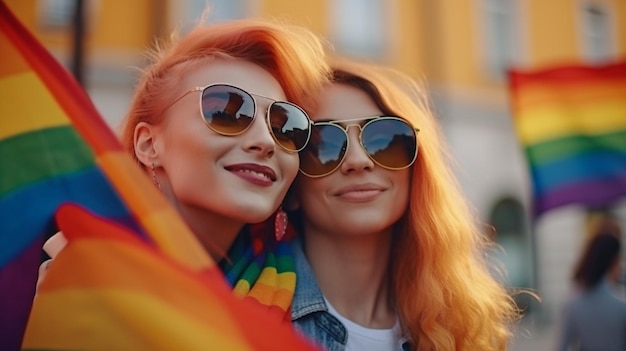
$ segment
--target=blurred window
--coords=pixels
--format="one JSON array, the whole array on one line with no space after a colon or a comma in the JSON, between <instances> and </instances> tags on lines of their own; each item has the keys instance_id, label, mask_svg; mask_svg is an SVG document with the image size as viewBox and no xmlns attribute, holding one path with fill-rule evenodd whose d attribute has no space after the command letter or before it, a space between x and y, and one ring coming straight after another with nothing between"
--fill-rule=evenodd
<instances>
[{"instance_id":1,"label":"blurred window","mask_svg":"<svg viewBox=\"0 0 626 351\"><path fill-rule=\"evenodd\" d=\"M513 64L516 56L517 45L514 31L516 20L514 11L513 0L484 0L484 15L485 23L484 30L486 51L487 67L489 74L498 79L504 79L507 69Z\"/></svg>"},{"instance_id":2,"label":"blurred window","mask_svg":"<svg viewBox=\"0 0 626 351\"><path fill-rule=\"evenodd\" d=\"M249 8L248 4L249 0L185 0L184 4L178 4L177 6L183 6L181 13L182 19L187 29L196 24L198 20L202 16L203 12L208 6L209 10L208 22L214 23L247 17L249 14Z\"/></svg>"},{"instance_id":3,"label":"blurred window","mask_svg":"<svg viewBox=\"0 0 626 351\"><path fill-rule=\"evenodd\" d=\"M385 57L386 52L387 29L391 27L388 25L386 13L390 4L382 0L334 0L329 2L330 8L330 37L337 51L345 55L356 57L380 59Z\"/></svg>"},{"instance_id":4,"label":"blurred window","mask_svg":"<svg viewBox=\"0 0 626 351\"><path fill-rule=\"evenodd\" d=\"M517 288L533 288L533 270L534 264L529 231L523 206L519 200L507 197L503 198L496 202L491 212L490 221L494 230L494 241L501 247L495 250L494 254L497 264L503 264L507 273L506 285ZM515 297L518 306L524 310L529 309L531 302L529 296L522 294Z\"/></svg>"},{"instance_id":5,"label":"blurred window","mask_svg":"<svg viewBox=\"0 0 626 351\"><path fill-rule=\"evenodd\" d=\"M609 60L612 55L610 26L608 12L605 8L597 4L584 6L583 19L583 33L584 55L590 62L598 63Z\"/></svg>"},{"instance_id":6,"label":"blurred window","mask_svg":"<svg viewBox=\"0 0 626 351\"><path fill-rule=\"evenodd\" d=\"M39 23L42 27L49 28L66 28L71 26L73 18L75 5L76 0L41 0L37 2L38 9Z\"/></svg>"}]
</instances>

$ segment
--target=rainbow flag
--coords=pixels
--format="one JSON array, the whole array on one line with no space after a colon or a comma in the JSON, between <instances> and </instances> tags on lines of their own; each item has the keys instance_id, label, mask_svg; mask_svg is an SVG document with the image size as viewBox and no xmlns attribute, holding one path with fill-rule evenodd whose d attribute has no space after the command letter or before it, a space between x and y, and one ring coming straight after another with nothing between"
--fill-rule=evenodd
<instances>
[{"instance_id":1,"label":"rainbow flag","mask_svg":"<svg viewBox=\"0 0 626 351\"><path fill-rule=\"evenodd\" d=\"M509 77L514 119L518 135L528 160L533 189L533 210L535 217L556 207L576 203L592 208L609 206L626 194L626 61L599 66L567 66L531 72L511 71Z\"/></svg>"},{"instance_id":2,"label":"rainbow flag","mask_svg":"<svg viewBox=\"0 0 626 351\"><path fill-rule=\"evenodd\" d=\"M51 265L46 279L41 285L31 313L23 344L23 350L240 350L312 350L312 346L293 333L291 326L273 318L254 301L236 299L229 287L221 283L223 278L219 270L193 271L179 264L138 238L136 234L105 218L98 217L75 205L63 205L57 212L57 221L70 243Z\"/></svg>"},{"instance_id":3,"label":"rainbow flag","mask_svg":"<svg viewBox=\"0 0 626 351\"><path fill-rule=\"evenodd\" d=\"M297 336L290 327L268 317L258 306L235 298L221 273L175 211L123 149L81 88L17 20L4 3L0 1L0 50L3 62L0 66L0 284L0 323L0 343L4 350L18 349L33 296L43 237L61 228L69 239L68 246L57 257L33 304L22 345L23 349L122 350L221 349L242 350L311 349L310 344Z\"/></svg>"}]
</instances>

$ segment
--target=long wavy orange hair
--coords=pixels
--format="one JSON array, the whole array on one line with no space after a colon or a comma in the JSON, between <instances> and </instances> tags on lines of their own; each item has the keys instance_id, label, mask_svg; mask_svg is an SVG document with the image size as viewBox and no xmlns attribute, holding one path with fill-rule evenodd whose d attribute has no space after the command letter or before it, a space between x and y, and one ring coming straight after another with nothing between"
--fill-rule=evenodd
<instances>
[{"instance_id":1,"label":"long wavy orange hair","mask_svg":"<svg viewBox=\"0 0 626 351\"><path fill-rule=\"evenodd\" d=\"M310 31L302 27L269 21L248 19L211 25L198 25L181 38L174 34L169 42L163 45L159 45L150 53L151 63L143 72L136 87L129 111L123 123L121 137L122 144L136 160L133 138L135 126L140 122L160 124L165 109L176 99L181 92L192 87L180 87L180 82L185 73L208 63L215 57L245 60L258 65L270 72L278 81L285 93L288 100L301 106L306 110L314 104L313 99L317 91L329 80L330 70L326 60L324 42Z\"/></svg>"},{"instance_id":2,"label":"long wavy orange hair","mask_svg":"<svg viewBox=\"0 0 626 351\"><path fill-rule=\"evenodd\" d=\"M478 350L485 351L506 349L513 321L517 318L518 312L511 296L490 273L484 258L485 250L490 244L486 236L479 231L477 221L461 191L449 165L450 159L439 125L429 108L426 95L416 82L396 70L345 60L338 60L333 64L336 82L349 84L365 91L385 114L401 116L420 129L418 158L412 168L410 196L408 208L402 220L397 225L389 264L395 306L406 336L410 339L413 349L422 351L437 350Z\"/></svg>"}]
</instances>

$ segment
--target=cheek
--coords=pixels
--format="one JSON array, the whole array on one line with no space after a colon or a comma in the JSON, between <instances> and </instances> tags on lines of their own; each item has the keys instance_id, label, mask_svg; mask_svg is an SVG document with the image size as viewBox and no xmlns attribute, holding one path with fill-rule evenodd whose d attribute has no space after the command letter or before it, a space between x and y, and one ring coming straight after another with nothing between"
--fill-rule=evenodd
<instances>
[{"instance_id":1,"label":"cheek","mask_svg":"<svg viewBox=\"0 0 626 351\"><path fill-rule=\"evenodd\" d=\"M300 163L298 153L289 153L283 150L277 150L280 154L278 155L280 171L289 186L295 179L298 174L299 167Z\"/></svg>"},{"instance_id":2,"label":"cheek","mask_svg":"<svg viewBox=\"0 0 626 351\"><path fill-rule=\"evenodd\" d=\"M173 124L166 133L166 148L173 154L180 157L182 154L187 159L192 159L192 162L204 162L208 160L214 160L222 156L231 149L237 141L235 137L221 135L214 132L201 123L192 120L190 123ZM193 167L193 163L189 166Z\"/></svg>"},{"instance_id":3,"label":"cheek","mask_svg":"<svg viewBox=\"0 0 626 351\"><path fill-rule=\"evenodd\" d=\"M398 196L398 204L402 204L402 210L406 209L408 206L409 199L411 195L411 186L410 182L411 178L411 172L412 168L407 169L399 171L395 171L394 178L394 183L397 190Z\"/></svg>"},{"instance_id":4,"label":"cheek","mask_svg":"<svg viewBox=\"0 0 626 351\"><path fill-rule=\"evenodd\" d=\"M220 156L224 151L219 138L208 134L204 129L196 130L181 127L168 130L163 141L163 154L162 162L166 172L176 188L186 187L196 185L213 176L211 166Z\"/></svg>"},{"instance_id":5,"label":"cheek","mask_svg":"<svg viewBox=\"0 0 626 351\"><path fill-rule=\"evenodd\" d=\"M199 128L192 128L193 124L189 123L184 123L186 120L182 119L181 123L174 123L170 120L163 130L163 145L165 149L164 151L179 149L197 148L195 147L202 139L203 130Z\"/></svg>"},{"instance_id":6,"label":"cheek","mask_svg":"<svg viewBox=\"0 0 626 351\"><path fill-rule=\"evenodd\" d=\"M326 177L322 178L309 178L300 174L294 184L294 195L298 202L300 208L310 217L320 217L314 214L325 211L327 204L325 200L325 195L328 188L325 183Z\"/></svg>"}]
</instances>

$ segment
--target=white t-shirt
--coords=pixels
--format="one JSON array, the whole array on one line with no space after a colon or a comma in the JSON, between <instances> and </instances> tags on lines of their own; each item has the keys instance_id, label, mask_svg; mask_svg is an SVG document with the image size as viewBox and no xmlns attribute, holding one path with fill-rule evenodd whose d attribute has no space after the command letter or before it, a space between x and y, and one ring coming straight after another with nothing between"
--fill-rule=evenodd
<instances>
[{"instance_id":1,"label":"white t-shirt","mask_svg":"<svg viewBox=\"0 0 626 351\"><path fill-rule=\"evenodd\" d=\"M330 314L337 318L346 328L348 335L345 351L402 351L402 345L403 339L401 335L400 321L396 321L395 325L389 329L373 329L362 326L340 315L332 306L326 298L325 299Z\"/></svg>"}]
</instances>

